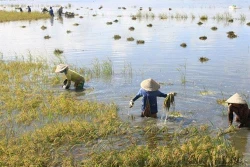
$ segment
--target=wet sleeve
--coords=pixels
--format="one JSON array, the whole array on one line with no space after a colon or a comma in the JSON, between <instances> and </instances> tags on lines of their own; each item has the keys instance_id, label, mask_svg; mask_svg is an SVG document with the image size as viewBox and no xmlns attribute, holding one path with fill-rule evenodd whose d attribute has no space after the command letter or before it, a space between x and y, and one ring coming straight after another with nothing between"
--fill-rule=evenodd
<instances>
[{"instance_id":1,"label":"wet sleeve","mask_svg":"<svg viewBox=\"0 0 250 167\"><path fill-rule=\"evenodd\" d=\"M141 89L140 89L136 96L131 100L135 101L142 96L142 94Z\"/></svg>"},{"instance_id":2,"label":"wet sleeve","mask_svg":"<svg viewBox=\"0 0 250 167\"><path fill-rule=\"evenodd\" d=\"M158 92L158 97L162 97L166 98L167 96L168 95L163 93L159 91L158 90L159 94Z\"/></svg>"},{"instance_id":3,"label":"wet sleeve","mask_svg":"<svg viewBox=\"0 0 250 167\"><path fill-rule=\"evenodd\" d=\"M229 125L232 125L233 119L233 111L231 103L228 108L228 117Z\"/></svg>"}]
</instances>

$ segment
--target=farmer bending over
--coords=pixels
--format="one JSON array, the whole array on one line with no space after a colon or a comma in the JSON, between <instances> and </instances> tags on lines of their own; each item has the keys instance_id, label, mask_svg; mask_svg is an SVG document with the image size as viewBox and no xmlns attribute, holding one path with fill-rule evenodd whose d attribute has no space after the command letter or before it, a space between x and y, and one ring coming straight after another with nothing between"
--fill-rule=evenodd
<instances>
[{"instance_id":1,"label":"farmer bending over","mask_svg":"<svg viewBox=\"0 0 250 167\"><path fill-rule=\"evenodd\" d=\"M62 87L65 89L69 89L70 85L71 85L71 81L75 82L74 86L76 90L80 90L83 89L83 88L85 81L84 77L82 76L78 73L74 71L69 69L68 65L64 64L61 64L57 65L57 67L55 71L57 73L63 73L65 74L67 79L66 78Z\"/></svg>"},{"instance_id":2,"label":"farmer bending over","mask_svg":"<svg viewBox=\"0 0 250 167\"><path fill-rule=\"evenodd\" d=\"M241 123L237 126L240 127L238 128L245 127L249 126L250 118L250 112L247 104L245 100L237 93L234 94L234 95L229 98L226 102L228 103L228 116L229 126L231 126L233 122L234 114L236 115L236 122Z\"/></svg>"},{"instance_id":3,"label":"farmer bending over","mask_svg":"<svg viewBox=\"0 0 250 167\"><path fill-rule=\"evenodd\" d=\"M140 85L141 85L141 88L137 94L134 98L130 100L130 105L129 103L130 108L133 107L134 103L138 98L143 97L142 100L142 104L141 109L142 111L141 116L144 117L144 116L149 117L157 118L157 111L158 113L157 104L157 97L162 97L166 98L167 96L167 94L165 94L159 91L160 86L157 82L152 79L147 79L143 81L142 81Z\"/></svg>"}]
</instances>

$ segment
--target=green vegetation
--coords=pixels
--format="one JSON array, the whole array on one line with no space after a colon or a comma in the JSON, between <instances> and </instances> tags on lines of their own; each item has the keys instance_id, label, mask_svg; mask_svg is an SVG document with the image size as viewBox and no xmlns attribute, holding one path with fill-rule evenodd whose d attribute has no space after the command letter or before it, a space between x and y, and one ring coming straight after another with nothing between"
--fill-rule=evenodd
<instances>
[{"instance_id":1,"label":"green vegetation","mask_svg":"<svg viewBox=\"0 0 250 167\"><path fill-rule=\"evenodd\" d=\"M165 18L166 20L168 18L167 14L161 13L160 15L159 13L159 18L164 20Z\"/></svg>"},{"instance_id":2,"label":"green vegetation","mask_svg":"<svg viewBox=\"0 0 250 167\"><path fill-rule=\"evenodd\" d=\"M112 22L107 22L106 24L108 25L112 25Z\"/></svg>"},{"instance_id":3,"label":"green vegetation","mask_svg":"<svg viewBox=\"0 0 250 167\"><path fill-rule=\"evenodd\" d=\"M72 32L71 30L67 30L66 33L68 34Z\"/></svg>"},{"instance_id":4,"label":"green vegetation","mask_svg":"<svg viewBox=\"0 0 250 167\"><path fill-rule=\"evenodd\" d=\"M44 26L41 26L42 31L43 30L47 29L47 27L43 25Z\"/></svg>"},{"instance_id":5,"label":"green vegetation","mask_svg":"<svg viewBox=\"0 0 250 167\"><path fill-rule=\"evenodd\" d=\"M201 40L206 40L208 38L206 36L202 36L198 38Z\"/></svg>"},{"instance_id":6,"label":"green vegetation","mask_svg":"<svg viewBox=\"0 0 250 167\"><path fill-rule=\"evenodd\" d=\"M214 26L215 27L211 27L211 30L216 31L218 28Z\"/></svg>"},{"instance_id":7,"label":"green vegetation","mask_svg":"<svg viewBox=\"0 0 250 167\"><path fill-rule=\"evenodd\" d=\"M202 15L201 17L200 15L200 20L204 21L208 20L208 16L206 15Z\"/></svg>"},{"instance_id":8,"label":"green vegetation","mask_svg":"<svg viewBox=\"0 0 250 167\"><path fill-rule=\"evenodd\" d=\"M206 57L200 57L199 60L201 63L209 61L210 60Z\"/></svg>"},{"instance_id":9,"label":"green vegetation","mask_svg":"<svg viewBox=\"0 0 250 167\"><path fill-rule=\"evenodd\" d=\"M134 38L133 37L129 37L128 39L127 37L127 41L134 41Z\"/></svg>"},{"instance_id":10,"label":"green vegetation","mask_svg":"<svg viewBox=\"0 0 250 167\"><path fill-rule=\"evenodd\" d=\"M79 99L71 92L52 89L52 85L60 86L64 79L64 75L52 73L55 69L54 65L50 65L44 60L34 60L31 55L28 60L0 61L0 85L1 96L0 115L1 122L0 139L0 166L101 166L187 166L191 164L198 166L231 166L236 165L242 162L242 154L233 147L223 134L211 129L205 125L197 127L192 126L185 128L181 127L171 132L166 126L160 127L150 119L141 126L134 127L124 122L119 118L116 105L112 103L103 103ZM96 59L91 70L70 68L80 72L84 77L87 74L111 75L113 72L111 60L100 62ZM126 72L130 73L130 67Z\"/></svg>"},{"instance_id":11,"label":"green vegetation","mask_svg":"<svg viewBox=\"0 0 250 167\"><path fill-rule=\"evenodd\" d=\"M63 53L63 51L59 49L55 49L54 52L55 55L59 55Z\"/></svg>"},{"instance_id":12,"label":"green vegetation","mask_svg":"<svg viewBox=\"0 0 250 167\"><path fill-rule=\"evenodd\" d=\"M179 45L184 48L188 46L187 45L186 43L183 43Z\"/></svg>"},{"instance_id":13,"label":"green vegetation","mask_svg":"<svg viewBox=\"0 0 250 167\"><path fill-rule=\"evenodd\" d=\"M152 24L148 24L147 27L152 27L153 25Z\"/></svg>"},{"instance_id":14,"label":"green vegetation","mask_svg":"<svg viewBox=\"0 0 250 167\"><path fill-rule=\"evenodd\" d=\"M144 44L146 42L143 40L137 40L137 44Z\"/></svg>"},{"instance_id":15,"label":"green vegetation","mask_svg":"<svg viewBox=\"0 0 250 167\"><path fill-rule=\"evenodd\" d=\"M228 36L227 37L232 39L233 38L237 38L237 35L232 31L227 32Z\"/></svg>"},{"instance_id":16,"label":"green vegetation","mask_svg":"<svg viewBox=\"0 0 250 167\"><path fill-rule=\"evenodd\" d=\"M24 12L7 11L0 11L0 22L16 21L27 20L31 20L46 19L50 18L49 14L45 14L38 12L30 12L32 13Z\"/></svg>"},{"instance_id":17,"label":"green vegetation","mask_svg":"<svg viewBox=\"0 0 250 167\"><path fill-rule=\"evenodd\" d=\"M134 31L136 29L133 27L129 27L130 32L131 31Z\"/></svg>"},{"instance_id":18,"label":"green vegetation","mask_svg":"<svg viewBox=\"0 0 250 167\"><path fill-rule=\"evenodd\" d=\"M43 37L45 38L43 39L50 39L52 37L48 35L47 35Z\"/></svg>"},{"instance_id":19,"label":"green vegetation","mask_svg":"<svg viewBox=\"0 0 250 167\"><path fill-rule=\"evenodd\" d=\"M122 37L119 35L114 35L114 37L112 37L116 40L118 40Z\"/></svg>"}]
</instances>

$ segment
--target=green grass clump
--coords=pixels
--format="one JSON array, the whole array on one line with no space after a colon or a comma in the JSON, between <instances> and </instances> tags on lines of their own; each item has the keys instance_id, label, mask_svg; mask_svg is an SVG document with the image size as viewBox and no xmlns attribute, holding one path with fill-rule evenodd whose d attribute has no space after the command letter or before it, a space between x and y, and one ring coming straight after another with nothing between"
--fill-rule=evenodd
<instances>
[{"instance_id":1,"label":"green grass clump","mask_svg":"<svg viewBox=\"0 0 250 167\"><path fill-rule=\"evenodd\" d=\"M143 40L137 40L137 44L144 44L146 42Z\"/></svg>"},{"instance_id":2,"label":"green grass clump","mask_svg":"<svg viewBox=\"0 0 250 167\"><path fill-rule=\"evenodd\" d=\"M212 30L215 31L218 29L218 28L214 26L215 27L211 27Z\"/></svg>"},{"instance_id":3,"label":"green grass clump","mask_svg":"<svg viewBox=\"0 0 250 167\"><path fill-rule=\"evenodd\" d=\"M68 34L72 32L71 30L67 30L66 33Z\"/></svg>"},{"instance_id":4,"label":"green grass clump","mask_svg":"<svg viewBox=\"0 0 250 167\"><path fill-rule=\"evenodd\" d=\"M217 104L227 106L228 103L226 103L226 99L218 99L216 100Z\"/></svg>"},{"instance_id":5,"label":"green grass clump","mask_svg":"<svg viewBox=\"0 0 250 167\"><path fill-rule=\"evenodd\" d=\"M198 38L201 40L206 40L208 38L206 36L202 36Z\"/></svg>"},{"instance_id":6,"label":"green grass clump","mask_svg":"<svg viewBox=\"0 0 250 167\"><path fill-rule=\"evenodd\" d=\"M116 40L122 39L121 38L121 36L119 35L114 35L113 39L114 38Z\"/></svg>"},{"instance_id":7,"label":"green grass clump","mask_svg":"<svg viewBox=\"0 0 250 167\"><path fill-rule=\"evenodd\" d=\"M72 24L75 26L79 26L79 24L77 23Z\"/></svg>"},{"instance_id":8,"label":"green grass clump","mask_svg":"<svg viewBox=\"0 0 250 167\"><path fill-rule=\"evenodd\" d=\"M250 22L249 21L246 25L250 26Z\"/></svg>"},{"instance_id":9,"label":"green grass clump","mask_svg":"<svg viewBox=\"0 0 250 167\"><path fill-rule=\"evenodd\" d=\"M196 23L199 25L200 25L204 24L201 22Z\"/></svg>"},{"instance_id":10,"label":"green grass clump","mask_svg":"<svg viewBox=\"0 0 250 167\"><path fill-rule=\"evenodd\" d=\"M202 15L201 17L200 15L200 20L204 21L208 20L208 16L206 15Z\"/></svg>"},{"instance_id":11,"label":"green grass clump","mask_svg":"<svg viewBox=\"0 0 250 167\"><path fill-rule=\"evenodd\" d=\"M112 22L107 22L106 24L108 25L112 25Z\"/></svg>"},{"instance_id":12,"label":"green grass clump","mask_svg":"<svg viewBox=\"0 0 250 167\"><path fill-rule=\"evenodd\" d=\"M31 20L46 19L50 18L49 14L45 14L38 12L30 12L32 13L24 12L7 11L0 11L0 22L16 21L27 20Z\"/></svg>"},{"instance_id":13,"label":"green grass clump","mask_svg":"<svg viewBox=\"0 0 250 167\"><path fill-rule=\"evenodd\" d=\"M167 19L168 17L168 15L163 13L161 13L160 15L159 13L159 18L163 20Z\"/></svg>"},{"instance_id":14,"label":"green grass clump","mask_svg":"<svg viewBox=\"0 0 250 167\"><path fill-rule=\"evenodd\" d=\"M136 29L133 27L129 27L130 32L131 31L134 31Z\"/></svg>"},{"instance_id":15,"label":"green grass clump","mask_svg":"<svg viewBox=\"0 0 250 167\"><path fill-rule=\"evenodd\" d=\"M47 29L47 27L43 25L44 26L41 26L42 31L43 30Z\"/></svg>"},{"instance_id":16,"label":"green grass clump","mask_svg":"<svg viewBox=\"0 0 250 167\"><path fill-rule=\"evenodd\" d=\"M127 37L127 41L134 41L134 38L133 37L129 37L128 39Z\"/></svg>"},{"instance_id":17,"label":"green grass clump","mask_svg":"<svg viewBox=\"0 0 250 167\"><path fill-rule=\"evenodd\" d=\"M147 27L152 27L153 25L152 24L148 24Z\"/></svg>"},{"instance_id":18,"label":"green grass clump","mask_svg":"<svg viewBox=\"0 0 250 167\"><path fill-rule=\"evenodd\" d=\"M200 57L199 60L201 63L209 61L210 60L206 57Z\"/></svg>"},{"instance_id":19,"label":"green grass clump","mask_svg":"<svg viewBox=\"0 0 250 167\"><path fill-rule=\"evenodd\" d=\"M50 39L52 37L48 35L47 35L43 37L45 38L43 39Z\"/></svg>"},{"instance_id":20,"label":"green grass clump","mask_svg":"<svg viewBox=\"0 0 250 167\"><path fill-rule=\"evenodd\" d=\"M21 26L21 28L26 28L26 26Z\"/></svg>"},{"instance_id":21,"label":"green grass clump","mask_svg":"<svg viewBox=\"0 0 250 167\"><path fill-rule=\"evenodd\" d=\"M55 55L59 55L63 53L63 51L59 49L55 49L54 52Z\"/></svg>"},{"instance_id":22,"label":"green grass clump","mask_svg":"<svg viewBox=\"0 0 250 167\"><path fill-rule=\"evenodd\" d=\"M187 45L186 43L183 43L179 45L184 48L188 46Z\"/></svg>"}]
</instances>

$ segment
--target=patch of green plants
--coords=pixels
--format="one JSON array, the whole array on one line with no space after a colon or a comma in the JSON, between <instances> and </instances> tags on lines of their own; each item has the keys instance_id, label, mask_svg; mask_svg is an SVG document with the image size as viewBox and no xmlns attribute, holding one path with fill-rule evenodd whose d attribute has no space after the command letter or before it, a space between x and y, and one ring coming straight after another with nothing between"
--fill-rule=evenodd
<instances>
[{"instance_id":1,"label":"patch of green plants","mask_svg":"<svg viewBox=\"0 0 250 167\"><path fill-rule=\"evenodd\" d=\"M185 48L187 47L187 44L185 43L183 43L179 45L182 47Z\"/></svg>"},{"instance_id":2,"label":"patch of green plants","mask_svg":"<svg viewBox=\"0 0 250 167\"><path fill-rule=\"evenodd\" d=\"M55 55L59 55L63 53L63 50L57 49L55 49L54 52Z\"/></svg>"},{"instance_id":3,"label":"patch of green plants","mask_svg":"<svg viewBox=\"0 0 250 167\"><path fill-rule=\"evenodd\" d=\"M199 60L202 64L203 63L208 61L210 60L206 57L200 57Z\"/></svg>"},{"instance_id":4,"label":"patch of green plants","mask_svg":"<svg viewBox=\"0 0 250 167\"><path fill-rule=\"evenodd\" d=\"M237 35L232 31L227 32L227 35L228 33L227 37L232 39L234 38L237 38Z\"/></svg>"},{"instance_id":5,"label":"patch of green plants","mask_svg":"<svg viewBox=\"0 0 250 167\"><path fill-rule=\"evenodd\" d=\"M112 22L107 22L106 24L108 25L112 25Z\"/></svg>"},{"instance_id":6,"label":"patch of green plants","mask_svg":"<svg viewBox=\"0 0 250 167\"><path fill-rule=\"evenodd\" d=\"M32 13L24 12L7 11L0 11L0 22L16 21L27 20L31 20L46 19L50 18L49 14L45 14L38 12L30 12Z\"/></svg>"},{"instance_id":7,"label":"patch of green plants","mask_svg":"<svg viewBox=\"0 0 250 167\"><path fill-rule=\"evenodd\" d=\"M201 17L200 15L200 20L204 21L208 20L208 16L206 15L202 15Z\"/></svg>"},{"instance_id":8,"label":"patch of green plants","mask_svg":"<svg viewBox=\"0 0 250 167\"><path fill-rule=\"evenodd\" d=\"M45 38L43 39L50 39L52 37L48 35L47 35L43 37Z\"/></svg>"},{"instance_id":9,"label":"patch of green plants","mask_svg":"<svg viewBox=\"0 0 250 167\"><path fill-rule=\"evenodd\" d=\"M134 38L133 37L129 37L128 39L127 37L127 41L134 41Z\"/></svg>"},{"instance_id":10,"label":"patch of green plants","mask_svg":"<svg viewBox=\"0 0 250 167\"><path fill-rule=\"evenodd\" d=\"M21 26L21 28L26 28L26 26Z\"/></svg>"},{"instance_id":11,"label":"patch of green plants","mask_svg":"<svg viewBox=\"0 0 250 167\"><path fill-rule=\"evenodd\" d=\"M208 38L206 36L202 36L198 38L201 40L206 40Z\"/></svg>"},{"instance_id":12,"label":"patch of green plants","mask_svg":"<svg viewBox=\"0 0 250 167\"><path fill-rule=\"evenodd\" d=\"M114 38L116 40L122 39L121 38L121 36L119 35L114 35L113 39Z\"/></svg>"},{"instance_id":13,"label":"patch of green plants","mask_svg":"<svg viewBox=\"0 0 250 167\"><path fill-rule=\"evenodd\" d=\"M137 44L144 44L146 42L143 40L137 40Z\"/></svg>"},{"instance_id":14,"label":"patch of green plants","mask_svg":"<svg viewBox=\"0 0 250 167\"><path fill-rule=\"evenodd\" d=\"M152 24L148 24L147 27L152 27L153 25Z\"/></svg>"},{"instance_id":15,"label":"patch of green plants","mask_svg":"<svg viewBox=\"0 0 250 167\"><path fill-rule=\"evenodd\" d=\"M159 16L160 19L164 20L168 18L168 15L164 13L160 13Z\"/></svg>"},{"instance_id":16,"label":"patch of green plants","mask_svg":"<svg viewBox=\"0 0 250 167\"><path fill-rule=\"evenodd\" d=\"M47 27L43 25L44 26L41 26L42 31L43 30L47 29Z\"/></svg>"},{"instance_id":17,"label":"patch of green plants","mask_svg":"<svg viewBox=\"0 0 250 167\"><path fill-rule=\"evenodd\" d=\"M74 23L73 25L75 26L79 26L79 23Z\"/></svg>"},{"instance_id":18,"label":"patch of green plants","mask_svg":"<svg viewBox=\"0 0 250 167\"><path fill-rule=\"evenodd\" d=\"M72 32L71 30L67 30L66 33L68 34Z\"/></svg>"},{"instance_id":19,"label":"patch of green plants","mask_svg":"<svg viewBox=\"0 0 250 167\"><path fill-rule=\"evenodd\" d=\"M131 31L134 31L136 29L133 27L129 27L130 32Z\"/></svg>"},{"instance_id":20,"label":"patch of green plants","mask_svg":"<svg viewBox=\"0 0 250 167\"><path fill-rule=\"evenodd\" d=\"M215 27L211 27L211 30L216 31L218 28L214 26Z\"/></svg>"},{"instance_id":21,"label":"patch of green plants","mask_svg":"<svg viewBox=\"0 0 250 167\"><path fill-rule=\"evenodd\" d=\"M200 25L204 24L201 22L196 23L199 25Z\"/></svg>"}]
</instances>

